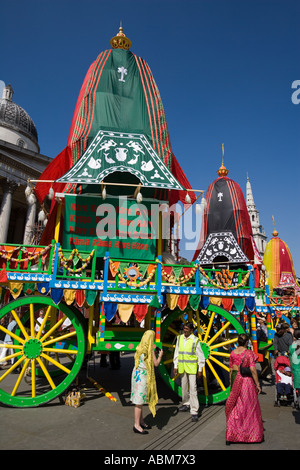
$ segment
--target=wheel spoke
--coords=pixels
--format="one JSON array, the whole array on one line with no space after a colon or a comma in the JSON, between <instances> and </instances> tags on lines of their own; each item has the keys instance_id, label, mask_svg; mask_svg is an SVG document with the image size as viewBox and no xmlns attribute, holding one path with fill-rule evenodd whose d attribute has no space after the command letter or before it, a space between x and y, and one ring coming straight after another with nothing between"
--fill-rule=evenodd
<instances>
[{"instance_id":1,"label":"wheel spoke","mask_svg":"<svg viewBox=\"0 0 300 470\"><path fill-rule=\"evenodd\" d=\"M51 357L43 353L42 352L41 357L42 357L53 364L57 367L62 370L68 374L72 371L71 370L67 368L57 361L55 360Z\"/></svg>"},{"instance_id":2,"label":"wheel spoke","mask_svg":"<svg viewBox=\"0 0 300 470\"><path fill-rule=\"evenodd\" d=\"M34 330L35 324L34 309L34 305L32 304L30 304L30 327L31 337L34 337L35 333Z\"/></svg>"},{"instance_id":3,"label":"wheel spoke","mask_svg":"<svg viewBox=\"0 0 300 470\"><path fill-rule=\"evenodd\" d=\"M17 345L13 344L3 343L4 344L0 344L0 348L11 349L21 349L24 347L21 345Z\"/></svg>"},{"instance_id":4,"label":"wheel spoke","mask_svg":"<svg viewBox=\"0 0 300 470\"><path fill-rule=\"evenodd\" d=\"M76 336L76 331L60 336L56 337L50 340L45 342L44 345L45 346L49 346L47 345L52 344L74 336Z\"/></svg>"},{"instance_id":5,"label":"wheel spoke","mask_svg":"<svg viewBox=\"0 0 300 470\"><path fill-rule=\"evenodd\" d=\"M165 365L168 364L172 364L173 362L173 358L163 361L164 366Z\"/></svg>"},{"instance_id":6,"label":"wheel spoke","mask_svg":"<svg viewBox=\"0 0 300 470\"><path fill-rule=\"evenodd\" d=\"M16 310L12 309L11 312L15 320L19 327L25 338L28 338L28 336L27 332L22 323L18 315L15 311Z\"/></svg>"},{"instance_id":7,"label":"wheel spoke","mask_svg":"<svg viewBox=\"0 0 300 470\"><path fill-rule=\"evenodd\" d=\"M14 388L11 394L11 396L15 396L16 393L18 389L22 379L30 361L30 359L27 359L24 364L22 369L20 373Z\"/></svg>"},{"instance_id":8,"label":"wheel spoke","mask_svg":"<svg viewBox=\"0 0 300 470\"><path fill-rule=\"evenodd\" d=\"M70 354L75 355L79 352L76 350L71 350L71 351L68 349L50 348L43 348L43 351L46 352L52 352L65 354L72 355Z\"/></svg>"},{"instance_id":9,"label":"wheel spoke","mask_svg":"<svg viewBox=\"0 0 300 470\"><path fill-rule=\"evenodd\" d=\"M33 359L31 361L31 374L32 384L31 382L32 390L32 397L35 398L36 396L36 368L35 370L36 365L36 361L37 360Z\"/></svg>"},{"instance_id":10,"label":"wheel spoke","mask_svg":"<svg viewBox=\"0 0 300 470\"><path fill-rule=\"evenodd\" d=\"M18 336L14 333L8 330L4 327L0 325L0 330L4 332L4 333L9 335L10 336L18 342L22 343L23 345L25 341L25 340Z\"/></svg>"},{"instance_id":11,"label":"wheel spoke","mask_svg":"<svg viewBox=\"0 0 300 470\"><path fill-rule=\"evenodd\" d=\"M211 329L214 319L215 316L215 312L212 312L211 318L210 318L206 333L205 334L203 341L206 342L207 342L207 339Z\"/></svg>"},{"instance_id":12,"label":"wheel spoke","mask_svg":"<svg viewBox=\"0 0 300 470\"><path fill-rule=\"evenodd\" d=\"M210 369L220 386L223 391L227 390L226 389L226 388L218 375L211 363L209 359L208 358L206 362Z\"/></svg>"},{"instance_id":13,"label":"wheel spoke","mask_svg":"<svg viewBox=\"0 0 300 470\"><path fill-rule=\"evenodd\" d=\"M47 309L46 313L41 324L38 332L37 333L36 338L39 339L44 329L46 323L48 319L48 317L51 311L51 304Z\"/></svg>"},{"instance_id":14,"label":"wheel spoke","mask_svg":"<svg viewBox=\"0 0 300 470\"><path fill-rule=\"evenodd\" d=\"M204 393L207 398L208 394L208 389L207 378L205 366L204 366L202 371L203 375L202 377L203 381L204 389Z\"/></svg>"},{"instance_id":15,"label":"wheel spoke","mask_svg":"<svg viewBox=\"0 0 300 470\"><path fill-rule=\"evenodd\" d=\"M44 342L46 338L50 336L53 332L61 326L66 319L67 318L65 314L50 330L41 338L41 342Z\"/></svg>"},{"instance_id":16,"label":"wheel spoke","mask_svg":"<svg viewBox=\"0 0 300 470\"><path fill-rule=\"evenodd\" d=\"M168 330L174 334L175 336L179 336L180 333L173 328L169 326L168 329Z\"/></svg>"},{"instance_id":17,"label":"wheel spoke","mask_svg":"<svg viewBox=\"0 0 300 470\"><path fill-rule=\"evenodd\" d=\"M210 356L210 360L214 361L215 363L224 369L228 372L231 370L227 367L229 366L224 365L223 363L212 356Z\"/></svg>"},{"instance_id":18,"label":"wheel spoke","mask_svg":"<svg viewBox=\"0 0 300 470\"><path fill-rule=\"evenodd\" d=\"M40 358L38 356L37 360L40 366L52 389L54 390L56 387L47 369Z\"/></svg>"},{"instance_id":19,"label":"wheel spoke","mask_svg":"<svg viewBox=\"0 0 300 470\"><path fill-rule=\"evenodd\" d=\"M201 332L200 321L199 312L197 309L196 313L196 317L198 332L198 337L200 341L202 341L202 337Z\"/></svg>"},{"instance_id":20,"label":"wheel spoke","mask_svg":"<svg viewBox=\"0 0 300 470\"><path fill-rule=\"evenodd\" d=\"M15 358L21 355L22 353L22 351L19 351L19 352L3 357L5 358L0 359L0 363L11 359L14 358Z\"/></svg>"},{"instance_id":21,"label":"wheel spoke","mask_svg":"<svg viewBox=\"0 0 300 470\"><path fill-rule=\"evenodd\" d=\"M221 343L216 343L215 345L211 345L210 348L210 349L214 349L218 348L223 347L229 344L236 343L237 339L238 338L233 338L233 339L225 341Z\"/></svg>"},{"instance_id":22,"label":"wheel spoke","mask_svg":"<svg viewBox=\"0 0 300 470\"><path fill-rule=\"evenodd\" d=\"M212 355L216 356L217 354L217 356L228 357L228 358L230 357L230 353L225 353L217 351L212 351L211 354Z\"/></svg>"},{"instance_id":23,"label":"wheel spoke","mask_svg":"<svg viewBox=\"0 0 300 470\"><path fill-rule=\"evenodd\" d=\"M26 358L23 354L22 357L7 370L0 378L0 382L4 380L9 374L21 364Z\"/></svg>"},{"instance_id":24,"label":"wheel spoke","mask_svg":"<svg viewBox=\"0 0 300 470\"><path fill-rule=\"evenodd\" d=\"M169 343L162 343L162 346L166 348L171 348L175 349L175 344Z\"/></svg>"},{"instance_id":25,"label":"wheel spoke","mask_svg":"<svg viewBox=\"0 0 300 470\"><path fill-rule=\"evenodd\" d=\"M223 332L225 330L232 324L228 321L220 330L218 330L216 334L209 340L207 344L209 344L209 345L215 341Z\"/></svg>"},{"instance_id":26,"label":"wheel spoke","mask_svg":"<svg viewBox=\"0 0 300 470\"><path fill-rule=\"evenodd\" d=\"M176 382L175 381L180 375L181 374L177 374L172 378L172 381Z\"/></svg>"}]
</instances>

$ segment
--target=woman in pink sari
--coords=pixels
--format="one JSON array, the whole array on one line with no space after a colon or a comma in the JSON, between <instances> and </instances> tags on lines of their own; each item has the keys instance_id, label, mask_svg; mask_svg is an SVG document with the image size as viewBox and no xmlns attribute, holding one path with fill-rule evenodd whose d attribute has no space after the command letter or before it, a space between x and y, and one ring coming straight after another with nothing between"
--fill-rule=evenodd
<instances>
[{"instance_id":1,"label":"woman in pink sari","mask_svg":"<svg viewBox=\"0 0 300 470\"><path fill-rule=\"evenodd\" d=\"M225 410L227 423L226 434L226 444L235 443L257 443L263 441L263 425L261 412L258 395L261 391L255 366L255 362L257 359L257 355L247 348L249 338L245 333L238 336L238 347L230 353L230 369L231 391L226 403ZM240 366L243 360L243 367L249 367L252 375L248 377L243 377L240 372Z\"/></svg>"}]
</instances>

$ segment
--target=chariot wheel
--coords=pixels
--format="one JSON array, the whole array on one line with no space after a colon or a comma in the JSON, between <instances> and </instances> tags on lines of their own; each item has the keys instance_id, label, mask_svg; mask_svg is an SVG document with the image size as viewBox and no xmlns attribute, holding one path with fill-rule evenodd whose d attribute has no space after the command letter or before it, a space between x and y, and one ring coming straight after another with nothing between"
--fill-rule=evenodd
<instances>
[{"instance_id":1,"label":"chariot wheel","mask_svg":"<svg viewBox=\"0 0 300 470\"><path fill-rule=\"evenodd\" d=\"M63 303L56 305L51 298L42 296L29 296L21 298L9 303L0 310L0 330L4 336L4 340L0 347L0 403L16 407L35 407L46 403L58 397L72 384L79 372L85 357L86 343L86 328L82 314L76 309Z\"/></svg>"},{"instance_id":2,"label":"chariot wheel","mask_svg":"<svg viewBox=\"0 0 300 470\"><path fill-rule=\"evenodd\" d=\"M229 373L229 359L231 350L236 346L237 340L237 336L245 331L239 321L231 314L227 311L215 305L210 304L206 311L197 311L193 313L193 320L196 330L195 334L198 336L205 358L205 365L202 371L202 378L198 383L198 398L200 404L215 404L226 400L230 392ZM164 352L163 359L159 367L160 372L165 382L180 396L182 395L180 383L180 375L174 377L173 366L173 358L177 336L182 333L182 326L186 319L183 312L176 310L168 315L162 323L161 330L162 345Z\"/></svg>"}]
</instances>

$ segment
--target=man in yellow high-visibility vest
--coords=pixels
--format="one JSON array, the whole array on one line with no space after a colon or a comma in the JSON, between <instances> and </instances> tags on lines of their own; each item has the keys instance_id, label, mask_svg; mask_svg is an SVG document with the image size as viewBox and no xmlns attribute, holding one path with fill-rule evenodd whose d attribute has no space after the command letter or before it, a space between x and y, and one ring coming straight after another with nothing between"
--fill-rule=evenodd
<instances>
[{"instance_id":1,"label":"man in yellow high-visibility vest","mask_svg":"<svg viewBox=\"0 0 300 470\"><path fill-rule=\"evenodd\" d=\"M184 325L183 334L178 336L177 339L173 361L174 365L174 375L182 374L181 382L182 392L182 404L178 409L178 411L190 411L193 423L194 422L198 421L198 414L199 406L197 390L197 383L196 379L202 377L202 369L205 364L205 359L199 339L193 334L193 323L188 322Z\"/></svg>"}]
</instances>

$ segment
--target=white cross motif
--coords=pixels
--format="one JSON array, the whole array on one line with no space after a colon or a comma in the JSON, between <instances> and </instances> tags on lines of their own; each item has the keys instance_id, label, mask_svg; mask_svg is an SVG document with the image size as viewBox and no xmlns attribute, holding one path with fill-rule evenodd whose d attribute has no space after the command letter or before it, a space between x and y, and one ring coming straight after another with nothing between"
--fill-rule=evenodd
<instances>
[{"instance_id":1,"label":"white cross motif","mask_svg":"<svg viewBox=\"0 0 300 470\"><path fill-rule=\"evenodd\" d=\"M223 193L221 192L220 191L217 195L218 199L218 202L222 202Z\"/></svg>"},{"instance_id":2,"label":"white cross motif","mask_svg":"<svg viewBox=\"0 0 300 470\"><path fill-rule=\"evenodd\" d=\"M119 81L125 82L124 77L125 76L127 75L127 69L122 66L123 67L118 67L118 73L122 74L121 75L121 78L119 78Z\"/></svg>"}]
</instances>

